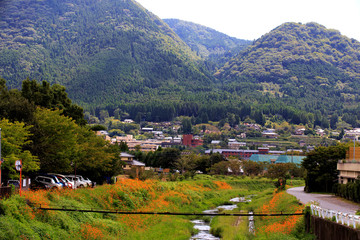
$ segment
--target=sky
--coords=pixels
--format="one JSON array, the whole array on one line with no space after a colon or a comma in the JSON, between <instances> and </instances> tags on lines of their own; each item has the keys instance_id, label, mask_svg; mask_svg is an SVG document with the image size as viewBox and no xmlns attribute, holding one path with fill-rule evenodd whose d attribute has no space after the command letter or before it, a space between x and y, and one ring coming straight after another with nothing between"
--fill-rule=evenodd
<instances>
[{"instance_id":1,"label":"sky","mask_svg":"<svg viewBox=\"0 0 360 240\"><path fill-rule=\"evenodd\" d=\"M249 40L255 40L285 22L297 22L301 23L316 22L324 26L329 29L335 29L341 32L341 34L360 41L360 0L136 0L141 5L162 19L169 18L174 18L200 24L209 27L233 37Z\"/></svg>"}]
</instances>

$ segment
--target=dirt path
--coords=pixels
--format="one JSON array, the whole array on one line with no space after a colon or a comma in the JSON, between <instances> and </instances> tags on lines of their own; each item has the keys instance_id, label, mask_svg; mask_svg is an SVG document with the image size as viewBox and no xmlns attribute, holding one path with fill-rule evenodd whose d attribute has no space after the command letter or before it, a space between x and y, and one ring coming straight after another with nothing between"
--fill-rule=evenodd
<instances>
[{"instance_id":1,"label":"dirt path","mask_svg":"<svg viewBox=\"0 0 360 240\"><path fill-rule=\"evenodd\" d=\"M305 204L309 202L314 201L318 202L320 205L320 207L327 209L334 210L346 213L353 214L358 210L360 210L360 205L358 204L349 202L333 195L327 194L320 194L306 193L303 191L305 187L294 187L296 188L291 188L287 190L287 194L288 193L296 197L301 203Z\"/></svg>"}]
</instances>

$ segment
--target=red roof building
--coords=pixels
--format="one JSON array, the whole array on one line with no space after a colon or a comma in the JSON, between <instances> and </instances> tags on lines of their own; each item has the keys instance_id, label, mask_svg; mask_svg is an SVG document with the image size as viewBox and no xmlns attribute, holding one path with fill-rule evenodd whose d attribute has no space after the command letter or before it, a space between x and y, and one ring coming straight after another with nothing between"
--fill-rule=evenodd
<instances>
[{"instance_id":1,"label":"red roof building","mask_svg":"<svg viewBox=\"0 0 360 240\"><path fill-rule=\"evenodd\" d=\"M183 137L182 144L189 147L195 147L203 145L203 140L197 138L193 138L193 135L191 134L187 134L183 135Z\"/></svg>"}]
</instances>

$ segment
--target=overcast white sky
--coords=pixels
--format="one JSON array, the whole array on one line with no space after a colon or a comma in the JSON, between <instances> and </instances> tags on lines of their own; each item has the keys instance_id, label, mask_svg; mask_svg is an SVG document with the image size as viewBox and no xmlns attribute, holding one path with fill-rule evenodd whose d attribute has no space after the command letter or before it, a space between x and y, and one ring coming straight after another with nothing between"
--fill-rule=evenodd
<instances>
[{"instance_id":1,"label":"overcast white sky","mask_svg":"<svg viewBox=\"0 0 360 240\"><path fill-rule=\"evenodd\" d=\"M285 22L299 22L303 23L316 22L323 25L327 28L339 30L344 35L350 38L354 38L360 41L360 0L257 0L135 0L147 9L162 19L169 18L174 18L189 21L209 27L233 37L242 39L253 40L258 38Z\"/></svg>"}]
</instances>

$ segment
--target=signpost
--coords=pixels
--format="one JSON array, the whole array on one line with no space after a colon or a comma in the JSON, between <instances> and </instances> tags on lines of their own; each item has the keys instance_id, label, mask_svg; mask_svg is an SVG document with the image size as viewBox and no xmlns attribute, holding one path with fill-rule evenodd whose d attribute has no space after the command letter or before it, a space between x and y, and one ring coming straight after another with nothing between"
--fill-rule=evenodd
<instances>
[{"instance_id":1,"label":"signpost","mask_svg":"<svg viewBox=\"0 0 360 240\"><path fill-rule=\"evenodd\" d=\"M15 163L16 170L19 171L20 171L20 184L19 193L21 197L22 183L22 160L17 160Z\"/></svg>"}]
</instances>

